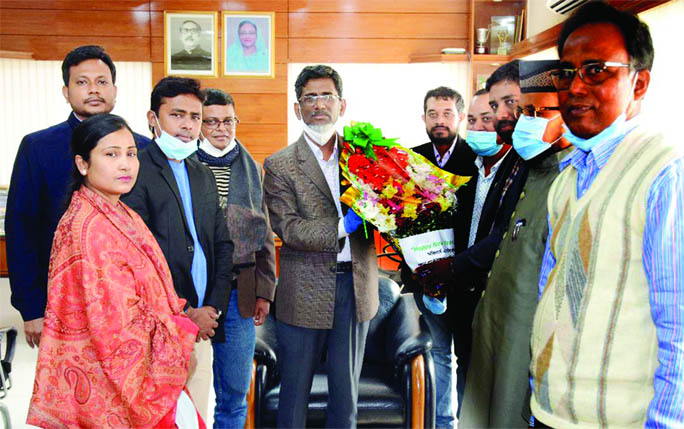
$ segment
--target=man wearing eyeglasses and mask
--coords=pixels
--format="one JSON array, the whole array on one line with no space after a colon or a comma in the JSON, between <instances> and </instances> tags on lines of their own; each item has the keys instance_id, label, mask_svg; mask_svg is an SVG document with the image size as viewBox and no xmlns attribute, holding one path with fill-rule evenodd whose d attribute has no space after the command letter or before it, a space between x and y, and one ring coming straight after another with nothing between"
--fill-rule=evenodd
<instances>
[{"instance_id":1,"label":"man wearing eyeglasses and mask","mask_svg":"<svg viewBox=\"0 0 684 429\"><path fill-rule=\"evenodd\" d=\"M266 159L264 189L273 229L283 242L280 254L280 273L276 296L276 313L281 384L278 409L278 427L306 427L308 403L314 372L327 351L328 385L327 427L356 427L358 385L369 321L378 310L378 270L373 235L366 238L359 217L351 210L342 207L340 201L342 190L338 161L342 141L335 129L335 124L346 108L346 102L342 97L342 82L338 73L327 65L305 66L295 82L297 101L294 106L296 117L302 121L303 133L297 141Z\"/></svg>"},{"instance_id":2,"label":"man wearing eyeglasses and mask","mask_svg":"<svg viewBox=\"0 0 684 429\"><path fill-rule=\"evenodd\" d=\"M156 84L151 95L151 106L147 116L149 126L155 137L152 143L139 153L140 169L136 184L130 193L122 197L123 201L139 214L154 235L168 263L176 292L187 301L185 312L199 328L198 341L193 352L197 360L197 367L187 386L201 416L206 422L212 373L212 348L209 339L219 342L226 341L222 326L229 303L233 266L232 257L234 248L218 198L216 182L211 172L193 156L197 149L202 117L202 96L198 80L176 77L166 77Z\"/></svg>"},{"instance_id":3,"label":"man wearing eyeglasses and mask","mask_svg":"<svg viewBox=\"0 0 684 429\"><path fill-rule=\"evenodd\" d=\"M633 15L596 1L582 7L566 21L559 37L560 64L554 78L567 131L564 135L576 148L561 164L562 171L550 189L548 203L550 230L539 283L542 293L534 319L531 344L533 385L531 409L537 420L552 427L683 427L684 367L682 314L684 266L681 241L684 236L684 161L680 149L641 118L640 107L649 85L654 52L648 27Z\"/></svg>"},{"instance_id":4,"label":"man wearing eyeglasses and mask","mask_svg":"<svg viewBox=\"0 0 684 429\"><path fill-rule=\"evenodd\" d=\"M569 144L562 135L564 131L558 105L558 96L551 78L551 72L557 69L558 61L520 61L519 68L521 95L516 115L517 121L512 137L514 149L526 163L527 176L512 216L507 220L508 224L488 277L486 292L478 305L473 322L473 346L459 427L488 427L527 428L529 424L529 390L530 336L533 315L537 304L539 272L548 234L546 200L549 188L559 172L558 162L570 152Z\"/></svg>"},{"instance_id":5,"label":"man wearing eyeglasses and mask","mask_svg":"<svg viewBox=\"0 0 684 429\"><path fill-rule=\"evenodd\" d=\"M229 232L235 243L233 255L233 265L240 269L240 274L233 280L231 296L223 324L217 329L223 329L226 341L216 341L212 343L214 354L213 369L216 404L214 416L214 426L222 428L244 427L247 413L246 395L249 389L255 342L255 326L263 324L275 295L275 251L273 235L262 190L262 169L236 137L236 129L239 122L235 109L235 102L229 94L217 89L204 89L203 93L202 126L197 157L215 176L220 206L225 216Z\"/></svg>"}]
</instances>

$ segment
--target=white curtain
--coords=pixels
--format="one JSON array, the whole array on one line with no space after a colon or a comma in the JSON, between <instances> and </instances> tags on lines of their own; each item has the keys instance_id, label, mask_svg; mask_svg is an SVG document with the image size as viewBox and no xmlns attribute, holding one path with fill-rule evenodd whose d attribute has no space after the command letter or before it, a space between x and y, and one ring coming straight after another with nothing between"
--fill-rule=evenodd
<instances>
[{"instance_id":1,"label":"white curtain","mask_svg":"<svg viewBox=\"0 0 684 429\"><path fill-rule=\"evenodd\" d=\"M343 95L347 102L346 114L337 122L339 131L352 120L357 121L370 122L376 127L381 128L386 138L398 137L401 144L407 147L412 147L429 141L421 117L423 110L423 99L428 90L441 86L447 86L459 92L464 98L466 110L470 99L470 86L468 80L469 64L465 62L449 62L445 63L381 64L330 64L341 76L343 83ZM307 64L288 64L288 143L294 142L300 135L302 128L294 113L293 105L295 101L294 84L299 73ZM465 119L461 125L461 131L465 130Z\"/></svg>"},{"instance_id":2,"label":"white curtain","mask_svg":"<svg viewBox=\"0 0 684 429\"><path fill-rule=\"evenodd\" d=\"M29 133L46 128L66 120L71 110L62 95L61 61L41 61L0 58L0 93L2 97L0 104L0 185L9 185L12 168L17 150L23 136ZM118 89L117 102L113 112L125 118L134 131L149 136L145 114L149 109L152 73L151 63L143 62L117 62L117 85Z\"/></svg>"}]
</instances>

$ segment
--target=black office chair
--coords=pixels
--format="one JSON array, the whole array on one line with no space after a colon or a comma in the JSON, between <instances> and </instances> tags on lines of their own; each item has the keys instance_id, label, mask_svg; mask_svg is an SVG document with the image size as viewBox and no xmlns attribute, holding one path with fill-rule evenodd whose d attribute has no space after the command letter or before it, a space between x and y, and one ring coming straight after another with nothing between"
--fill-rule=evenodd
<instances>
[{"instance_id":1,"label":"black office chair","mask_svg":"<svg viewBox=\"0 0 684 429\"><path fill-rule=\"evenodd\" d=\"M432 428L435 423L435 397L433 361L430 353L431 341L427 328L419 320L420 315L411 295L400 295L398 285L393 280L381 277L379 282L380 306L377 315L370 323L359 387L357 427L377 427ZM277 366L277 343L275 321L270 314L263 326L258 328L251 390L248 401L249 405L247 427L275 427L277 421L278 399L280 384ZM323 370L316 372L312 385L307 421L307 427L321 427L325 425L328 396L327 378Z\"/></svg>"},{"instance_id":2,"label":"black office chair","mask_svg":"<svg viewBox=\"0 0 684 429\"><path fill-rule=\"evenodd\" d=\"M6 398L8 391L12 386L11 378L12 360L14 356L17 334L17 330L13 327L0 328L0 352L1 354L2 343L6 344L4 356L0 355L0 399ZM0 402L0 411L4 424L4 428L9 429L11 428L11 422L8 408L6 406L3 402Z\"/></svg>"}]
</instances>

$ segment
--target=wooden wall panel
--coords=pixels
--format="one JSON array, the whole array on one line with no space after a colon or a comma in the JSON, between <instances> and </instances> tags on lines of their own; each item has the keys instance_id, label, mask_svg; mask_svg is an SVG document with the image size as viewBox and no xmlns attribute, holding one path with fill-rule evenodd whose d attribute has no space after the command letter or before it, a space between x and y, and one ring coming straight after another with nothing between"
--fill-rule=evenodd
<instances>
[{"instance_id":1,"label":"wooden wall panel","mask_svg":"<svg viewBox=\"0 0 684 429\"><path fill-rule=\"evenodd\" d=\"M233 95L237 108L241 126L249 124L262 125L271 125L278 124L286 126L287 122L287 111L282 107L287 105L287 98L286 94L243 94L237 93Z\"/></svg>"},{"instance_id":2,"label":"wooden wall panel","mask_svg":"<svg viewBox=\"0 0 684 429\"><path fill-rule=\"evenodd\" d=\"M151 34L154 37L158 36L163 38L164 24L164 14L162 10L161 12L150 12ZM276 37L288 37L288 15L284 13L275 13L275 23ZM220 21L219 24L219 33L222 34L221 23ZM219 20L221 19L219 13Z\"/></svg>"},{"instance_id":3,"label":"wooden wall panel","mask_svg":"<svg viewBox=\"0 0 684 429\"><path fill-rule=\"evenodd\" d=\"M200 11L201 10L222 11L263 11L288 12L288 0L225 0L221 1L217 0L150 0L150 10L156 11L171 10Z\"/></svg>"},{"instance_id":4,"label":"wooden wall panel","mask_svg":"<svg viewBox=\"0 0 684 429\"><path fill-rule=\"evenodd\" d=\"M32 53L35 60L63 60L66 54L73 49L81 45L93 44L103 46L110 55L114 61L150 61L150 41L148 37L115 37L93 36L53 36L47 37L36 35L26 36L0 35L0 50L7 50L27 52Z\"/></svg>"},{"instance_id":5,"label":"wooden wall panel","mask_svg":"<svg viewBox=\"0 0 684 429\"><path fill-rule=\"evenodd\" d=\"M153 62L164 62L164 50L163 39L160 35L159 37L153 37L148 41L151 45L151 56L147 59ZM276 38L275 47L276 45L275 60L276 64L281 63L288 63L288 38ZM222 40L219 40L219 50L222 50L221 44ZM221 62L223 59L221 56Z\"/></svg>"},{"instance_id":6,"label":"wooden wall panel","mask_svg":"<svg viewBox=\"0 0 684 429\"><path fill-rule=\"evenodd\" d=\"M149 12L127 11L98 11L64 10L5 9L4 9L0 15L0 26L3 35L74 36L107 36L130 37L149 37Z\"/></svg>"},{"instance_id":7,"label":"wooden wall panel","mask_svg":"<svg viewBox=\"0 0 684 429\"><path fill-rule=\"evenodd\" d=\"M149 10L149 0L108 0L104 1L82 0L0 0L0 8L5 9L38 9L61 10L128 10L145 11Z\"/></svg>"},{"instance_id":8,"label":"wooden wall panel","mask_svg":"<svg viewBox=\"0 0 684 429\"><path fill-rule=\"evenodd\" d=\"M290 38L288 50L290 62L329 62L374 63L408 63L411 56L428 52L438 52L442 49L448 47L466 48L467 39L405 39L401 40L391 39L304 39Z\"/></svg>"},{"instance_id":9,"label":"wooden wall panel","mask_svg":"<svg viewBox=\"0 0 684 429\"><path fill-rule=\"evenodd\" d=\"M380 14L372 13L290 13L290 38L373 38L410 39L414 38L423 39L455 39L467 37L467 14L437 14L419 13L407 14L385 13Z\"/></svg>"},{"instance_id":10,"label":"wooden wall panel","mask_svg":"<svg viewBox=\"0 0 684 429\"><path fill-rule=\"evenodd\" d=\"M367 0L289 0L289 12L383 12L406 13L468 13L469 9L469 0L375 0L371 1Z\"/></svg>"},{"instance_id":11,"label":"wooden wall panel","mask_svg":"<svg viewBox=\"0 0 684 429\"><path fill-rule=\"evenodd\" d=\"M237 78L206 79L202 82L204 86L220 89L233 94L283 94L287 93L287 64L276 64L276 73L274 79Z\"/></svg>"}]
</instances>

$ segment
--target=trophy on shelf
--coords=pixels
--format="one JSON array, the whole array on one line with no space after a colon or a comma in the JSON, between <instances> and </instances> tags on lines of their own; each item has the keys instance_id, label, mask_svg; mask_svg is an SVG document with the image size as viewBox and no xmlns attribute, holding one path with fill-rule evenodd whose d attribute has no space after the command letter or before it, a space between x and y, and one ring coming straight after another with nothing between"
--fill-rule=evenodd
<instances>
[{"instance_id":1,"label":"trophy on shelf","mask_svg":"<svg viewBox=\"0 0 684 429\"><path fill-rule=\"evenodd\" d=\"M476 39L477 43L476 50L475 54L485 54L486 50L485 45L488 39L489 35L489 28L476 28Z\"/></svg>"},{"instance_id":2,"label":"trophy on shelf","mask_svg":"<svg viewBox=\"0 0 684 429\"><path fill-rule=\"evenodd\" d=\"M499 45L497 49L497 55L508 55L508 47L507 42L509 35L508 29L505 27L499 27L496 34L499 42Z\"/></svg>"}]
</instances>

